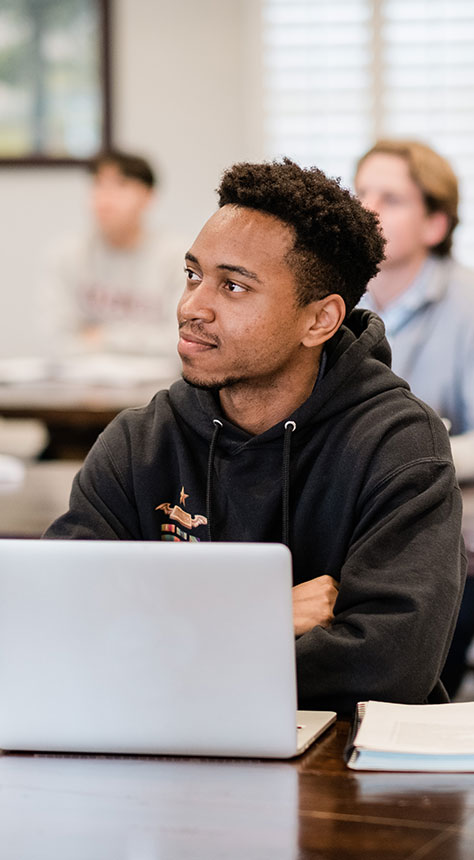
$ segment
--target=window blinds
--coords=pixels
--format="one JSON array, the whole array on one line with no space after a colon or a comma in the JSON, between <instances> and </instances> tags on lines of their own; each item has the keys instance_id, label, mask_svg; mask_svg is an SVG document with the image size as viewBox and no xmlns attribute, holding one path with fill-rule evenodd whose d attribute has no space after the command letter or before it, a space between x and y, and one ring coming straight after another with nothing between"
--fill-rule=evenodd
<instances>
[{"instance_id":1,"label":"window blinds","mask_svg":"<svg viewBox=\"0 0 474 860\"><path fill-rule=\"evenodd\" d=\"M264 137L267 157L288 155L304 165L316 164L331 176L341 176L344 184L351 185L356 158L380 136L413 137L426 141L449 159L460 180L461 198L461 224L456 233L456 253L464 262L474 265L474 4L470 0L262 0Z\"/></svg>"}]
</instances>

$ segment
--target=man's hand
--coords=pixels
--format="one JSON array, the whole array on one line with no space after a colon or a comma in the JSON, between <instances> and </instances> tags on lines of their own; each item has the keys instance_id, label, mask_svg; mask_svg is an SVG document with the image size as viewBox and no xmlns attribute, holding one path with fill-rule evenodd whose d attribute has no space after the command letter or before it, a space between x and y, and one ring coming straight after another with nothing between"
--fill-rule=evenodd
<instances>
[{"instance_id":1,"label":"man's hand","mask_svg":"<svg viewBox=\"0 0 474 860\"><path fill-rule=\"evenodd\" d=\"M339 588L337 581L327 574L316 578L293 587L293 616L295 635L299 636L316 626L329 627L334 618L333 611Z\"/></svg>"}]
</instances>

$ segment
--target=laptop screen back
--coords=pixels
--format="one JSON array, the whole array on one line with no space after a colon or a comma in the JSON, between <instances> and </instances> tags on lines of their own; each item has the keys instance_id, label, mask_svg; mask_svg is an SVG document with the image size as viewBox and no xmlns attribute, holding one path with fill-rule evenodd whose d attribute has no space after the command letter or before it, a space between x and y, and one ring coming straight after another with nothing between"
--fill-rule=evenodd
<instances>
[{"instance_id":1,"label":"laptop screen back","mask_svg":"<svg viewBox=\"0 0 474 860\"><path fill-rule=\"evenodd\" d=\"M5 749L217 755L292 756L296 746L296 680L291 598L291 555L286 547L276 544L257 544L2 540L0 546L0 747Z\"/></svg>"}]
</instances>

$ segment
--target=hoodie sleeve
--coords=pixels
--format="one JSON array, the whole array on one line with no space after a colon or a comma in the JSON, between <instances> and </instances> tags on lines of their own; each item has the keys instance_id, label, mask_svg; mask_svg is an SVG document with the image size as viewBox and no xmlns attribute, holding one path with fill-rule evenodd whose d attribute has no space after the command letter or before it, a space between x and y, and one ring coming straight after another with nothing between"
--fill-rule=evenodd
<instances>
[{"instance_id":1,"label":"hoodie sleeve","mask_svg":"<svg viewBox=\"0 0 474 860\"><path fill-rule=\"evenodd\" d=\"M452 465L449 460L426 457L393 470L365 495L351 546L340 574L340 587L333 625L327 629L317 627L300 637L296 642L299 707L310 708L334 707L341 713L351 713L359 700L371 699L412 703L426 701L437 684L453 632L464 582L466 561L460 536L462 504Z\"/></svg>"},{"instance_id":2,"label":"hoodie sleeve","mask_svg":"<svg viewBox=\"0 0 474 860\"><path fill-rule=\"evenodd\" d=\"M44 533L43 539L63 539L138 540L143 539L141 532L133 488L123 475L118 463L122 458L119 450L114 457L102 434L92 448L83 466L74 479L71 492L69 510L55 521ZM125 434L114 432L114 439L118 446L126 445Z\"/></svg>"}]
</instances>

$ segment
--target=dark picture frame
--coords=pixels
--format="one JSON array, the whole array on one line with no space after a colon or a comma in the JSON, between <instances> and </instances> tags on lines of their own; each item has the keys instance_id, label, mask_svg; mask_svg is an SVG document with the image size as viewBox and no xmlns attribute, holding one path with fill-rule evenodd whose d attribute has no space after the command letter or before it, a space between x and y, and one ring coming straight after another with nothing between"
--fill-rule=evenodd
<instances>
[{"instance_id":1,"label":"dark picture frame","mask_svg":"<svg viewBox=\"0 0 474 860\"><path fill-rule=\"evenodd\" d=\"M96 153L111 146L111 105L110 66L111 0L3 0L0 4L0 166L62 166L87 164Z\"/></svg>"}]
</instances>

